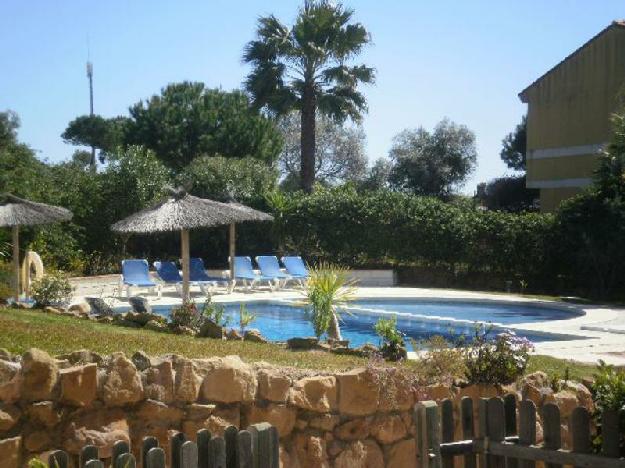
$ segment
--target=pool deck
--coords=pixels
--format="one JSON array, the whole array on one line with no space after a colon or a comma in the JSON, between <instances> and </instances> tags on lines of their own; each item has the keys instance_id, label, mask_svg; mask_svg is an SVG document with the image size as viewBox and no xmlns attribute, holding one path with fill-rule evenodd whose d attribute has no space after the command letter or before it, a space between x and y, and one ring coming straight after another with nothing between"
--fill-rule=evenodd
<instances>
[{"instance_id":1,"label":"pool deck","mask_svg":"<svg viewBox=\"0 0 625 468\"><path fill-rule=\"evenodd\" d=\"M396 287L359 287L356 293L356 298L434 299L446 301L458 300L510 302L524 304L543 304L550 307L559 307L577 313L570 319L518 324L506 328L529 330L536 332L564 334L580 338L563 341L548 341L535 344L535 353L587 363L595 363L600 359L610 364L625 365L625 308L617 308L600 305L581 305L564 302L543 300L510 294L489 293L444 289ZM77 299L86 296L102 297L113 307L128 305L127 301L118 297L117 277L112 275L103 277L77 278L72 281L76 289ZM214 292L211 299L216 303L238 302L243 301L296 300L304 298L301 289L289 289L277 291L271 291L267 288L250 291L241 288L232 293L227 293L221 288ZM179 305L181 300L172 287L164 287L162 298L158 299L155 293L147 293L143 290L133 291L147 298L152 305L157 306ZM198 303L203 302L205 298L197 288L192 288L192 298Z\"/></svg>"}]
</instances>

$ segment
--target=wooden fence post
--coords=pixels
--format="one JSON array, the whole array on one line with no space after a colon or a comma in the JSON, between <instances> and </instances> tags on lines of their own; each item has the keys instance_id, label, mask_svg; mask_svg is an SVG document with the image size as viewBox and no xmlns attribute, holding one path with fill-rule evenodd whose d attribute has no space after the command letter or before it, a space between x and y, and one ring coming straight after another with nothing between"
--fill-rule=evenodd
<instances>
[{"instance_id":1,"label":"wooden fence post","mask_svg":"<svg viewBox=\"0 0 625 468\"><path fill-rule=\"evenodd\" d=\"M99 460L93 459L92 459L88 461L82 466L85 468L105 468L105 466L103 462Z\"/></svg>"},{"instance_id":2,"label":"wooden fence post","mask_svg":"<svg viewBox=\"0 0 625 468\"><path fill-rule=\"evenodd\" d=\"M246 430L243 430L237 433L237 441L238 459L239 463L236 468L255 468L254 458L254 454L252 448L252 436L250 432Z\"/></svg>"},{"instance_id":3,"label":"wooden fence post","mask_svg":"<svg viewBox=\"0 0 625 468\"><path fill-rule=\"evenodd\" d=\"M576 453L591 453L592 450L590 436L590 413L583 407L577 407L572 412L569 424L572 438L572 451Z\"/></svg>"},{"instance_id":4,"label":"wooden fence post","mask_svg":"<svg viewBox=\"0 0 625 468\"><path fill-rule=\"evenodd\" d=\"M198 468L198 448L197 444L191 441L186 441L180 445L180 460L179 464L180 468Z\"/></svg>"},{"instance_id":5,"label":"wooden fence post","mask_svg":"<svg viewBox=\"0 0 625 468\"><path fill-rule=\"evenodd\" d=\"M165 453L163 449L158 447L154 447L149 450L146 455L144 466L143 468L166 468L166 460Z\"/></svg>"},{"instance_id":6,"label":"wooden fence post","mask_svg":"<svg viewBox=\"0 0 625 468\"><path fill-rule=\"evenodd\" d=\"M602 452L604 456L617 458L619 456L619 446L621 435L619 432L619 412L612 410L604 410L602 416L601 424L602 446Z\"/></svg>"},{"instance_id":7,"label":"wooden fence post","mask_svg":"<svg viewBox=\"0 0 625 468\"><path fill-rule=\"evenodd\" d=\"M209 468L209 444L211 437L211 435L208 429L202 429L197 432L196 441L197 441L198 455L198 468Z\"/></svg>"},{"instance_id":8,"label":"wooden fence post","mask_svg":"<svg viewBox=\"0 0 625 468\"><path fill-rule=\"evenodd\" d=\"M519 446L528 446L536 444L536 407L532 400L521 400L519 407ZM521 460L519 464L520 468L535 468L535 461L527 460Z\"/></svg>"},{"instance_id":9,"label":"wooden fence post","mask_svg":"<svg viewBox=\"0 0 625 468\"><path fill-rule=\"evenodd\" d=\"M478 402L478 438L484 441L488 434L488 398L480 398ZM477 457L480 468L490 468L488 464L488 457L482 452L480 452Z\"/></svg>"},{"instance_id":10,"label":"wooden fence post","mask_svg":"<svg viewBox=\"0 0 625 468\"><path fill-rule=\"evenodd\" d=\"M461 401L461 411L462 433L463 440L473 440L475 436L475 428L474 419L473 402L472 398L464 396ZM474 453L469 453L464 456L464 468L476 468L476 457Z\"/></svg>"},{"instance_id":11,"label":"wooden fence post","mask_svg":"<svg viewBox=\"0 0 625 468\"><path fill-rule=\"evenodd\" d=\"M488 400L487 407L488 408L486 422L488 439L495 442L502 442L505 438L505 412L504 403L502 399L498 397L493 397ZM505 458L500 456L488 455L487 458L488 468L505 468Z\"/></svg>"},{"instance_id":12,"label":"wooden fence post","mask_svg":"<svg viewBox=\"0 0 625 468\"><path fill-rule=\"evenodd\" d=\"M126 441L118 440L113 444L112 455L112 466L117 468L116 462L118 458L122 455L130 452L130 448L128 443Z\"/></svg>"},{"instance_id":13,"label":"wooden fence post","mask_svg":"<svg viewBox=\"0 0 625 468\"><path fill-rule=\"evenodd\" d=\"M235 467L237 463L237 441L238 427L231 425L226 428L224 434L224 438L226 450L226 465L229 467Z\"/></svg>"},{"instance_id":14,"label":"wooden fence post","mask_svg":"<svg viewBox=\"0 0 625 468\"><path fill-rule=\"evenodd\" d=\"M116 468L136 468L136 461L134 455L127 453L123 453L115 459L113 467Z\"/></svg>"},{"instance_id":15,"label":"wooden fence post","mask_svg":"<svg viewBox=\"0 0 625 468\"><path fill-rule=\"evenodd\" d=\"M517 400L516 395L509 393L504 398L505 431L505 437L517 436ZM508 457L506 460L506 468L518 468L519 460L513 457Z\"/></svg>"},{"instance_id":16,"label":"wooden fence post","mask_svg":"<svg viewBox=\"0 0 625 468\"><path fill-rule=\"evenodd\" d=\"M60 450L56 450L51 453L48 458L48 464L50 467L61 468L68 468L69 464L69 460L68 456L65 452Z\"/></svg>"},{"instance_id":17,"label":"wooden fence post","mask_svg":"<svg viewBox=\"0 0 625 468\"><path fill-rule=\"evenodd\" d=\"M98 460L98 448L93 445L86 445L81 449L79 459L79 467L84 468L88 461L93 460Z\"/></svg>"},{"instance_id":18,"label":"wooden fence post","mask_svg":"<svg viewBox=\"0 0 625 468\"><path fill-rule=\"evenodd\" d=\"M209 442L209 465L208 463L209 468L226 468L226 448L224 439L220 437L213 437Z\"/></svg>"},{"instance_id":19,"label":"wooden fence post","mask_svg":"<svg viewBox=\"0 0 625 468\"><path fill-rule=\"evenodd\" d=\"M426 401L417 403L415 410L415 416L417 431L417 468L442 468L441 464L440 447L440 432L438 407L435 401Z\"/></svg>"},{"instance_id":20,"label":"wooden fence post","mask_svg":"<svg viewBox=\"0 0 625 468\"><path fill-rule=\"evenodd\" d=\"M560 411L557 405L553 403L548 403L543 406L543 421L544 443L544 448L550 450L559 450L561 447L561 434ZM563 465L550 463L546 464L546 468L561 468Z\"/></svg>"},{"instance_id":21,"label":"wooden fence post","mask_svg":"<svg viewBox=\"0 0 625 468\"><path fill-rule=\"evenodd\" d=\"M453 401L450 399L444 399L441 404L441 442L446 443L453 442L454 438L454 414ZM454 468L454 459L453 455L442 455L442 468Z\"/></svg>"},{"instance_id":22,"label":"wooden fence post","mask_svg":"<svg viewBox=\"0 0 625 468\"><path fill-rule=\"evenodd\" d=\"M148 451L159 446L158 441L155 437L148 436L143 438L142 444L141 455L140 463L142 464L142 468L145 468L147 456Z\"/></svg>"},{"instance_id":23,"label":"wooden fence post","mask_svg":"<svg viewBox=\"0 0 625 468\"><path fill-rule=\"evenodd\" d=\"M170 438L170 446L171 468L180 468L180 450L182 445L186 439L184 433L178 432Z\"/></svg>"}]
</instances>

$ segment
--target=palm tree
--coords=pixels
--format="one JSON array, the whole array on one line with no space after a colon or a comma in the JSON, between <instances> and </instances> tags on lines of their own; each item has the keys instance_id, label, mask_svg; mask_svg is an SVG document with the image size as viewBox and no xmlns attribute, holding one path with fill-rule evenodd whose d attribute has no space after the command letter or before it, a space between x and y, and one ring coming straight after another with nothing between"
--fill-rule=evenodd
<instances>
[{"instance_id":1,"label":"palm tree","mask_svg":"<svg viewBox=\"0 0 625 468\"><path fill-rule=\"evenodd\" d=\"M315 176L315 116L318 111L340 123L349 118L358 122L366 108L365 97L356 89L360 83L374 83L374 69L363 65L347 65L349 60L360 53L363 47L370 42L370 35L362 24L350 22L354 11L327 0L307 0L300 10L294 25L290 28L282 23L274 16L261 17L258 22L257 38L246 45L243 60L253 67L244 84L256 108L263 108L276 115L283 115L294 109L301 112L301 185L306 192L312 192Z\"/></svg>"}]
</instances>

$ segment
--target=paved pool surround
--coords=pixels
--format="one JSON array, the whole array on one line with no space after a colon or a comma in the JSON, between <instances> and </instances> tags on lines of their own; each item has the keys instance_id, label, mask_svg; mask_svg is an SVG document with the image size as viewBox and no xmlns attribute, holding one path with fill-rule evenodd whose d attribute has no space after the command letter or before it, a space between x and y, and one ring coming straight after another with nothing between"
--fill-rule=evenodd
<instances>
[{"instance_id":1,"label":"paved pool surround","mask_svg":"<svg viewBox=\"0 0 625 468\"><path fill-rule=\"evenodd\" d=\"M574 311L570 319L517 324L509 328L515 328L543 333L561 334L580 338L563 341L552 341L537 343L535 353L587 363L595 363L600 359L615 365L625 365L625 309L599 305L577 305L563 302L542 300L511 294L488 293L446 289L397 287L398 286L368 286L366 279L370 271L373 283L388 281L393 284L392 275L388 275L389 270L368 270L365 274L357 273L363 279L355 294L356 298L378 299L382 298L405 299L419 299L451 301L455 300L497 302L509 302L523 304L547 305L551 308L558 307ZM77 301L86 296L103 297L115 307L128 306L126 299L118 297L118 275L103 276L72 279ZM288 289L277 291L270 291L266 286L252 291L238 287L233 293L228 293L222 288L215 291L212 298L215 303L285 300L297 300L303 297L302 289ZM173 287L165 287L159 300L155 294L139 290L134 292L145 296L154 306L173 306L181 304L181 300ZM195 301L200 302L205 299L197 287L192 287L191 292ZM415 354L411 352L409 357L416 358Z\"/></svg>"}]
</instances>

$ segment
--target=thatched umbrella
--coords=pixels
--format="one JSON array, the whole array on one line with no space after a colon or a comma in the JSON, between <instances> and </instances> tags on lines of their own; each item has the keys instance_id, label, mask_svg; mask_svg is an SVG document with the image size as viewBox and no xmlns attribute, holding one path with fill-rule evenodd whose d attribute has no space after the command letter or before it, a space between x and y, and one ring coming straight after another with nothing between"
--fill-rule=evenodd
<instances>
[{"instance_id":1,"label":"thatched umbrella","mask_svg":"<svg viewBox=\"0 0 625 468\"><path fill-rule=\"evenodd\" d=\"M211 227L256 219L257 215L252 216L242 205L233 205L200 198L191 195L181 188L175 189L169 188L170 194L167 198L112 225L112 230L122 233L142 233L176 231L181 231L181 250L183 277L183 299L187 300L189 296L189 230L204 227Z\"/></svg>"},{"instance_id":2,"label":"thatched umbrella","mask_svg":"<svg viewBox=\"0 0 625 468\"><path fill-rule=\"evenodd\" d=\"M69 221L72 217L72 213L65 208L34 202L20 198L10 194L3 194L3 200L0 205L0 226L8 226L12 227L13 256L15 279L15 297L16 303L19 299L20 288L19 245L19 226L27 226L45 224L62 221Z\"/></svg>"}]
</instances>

